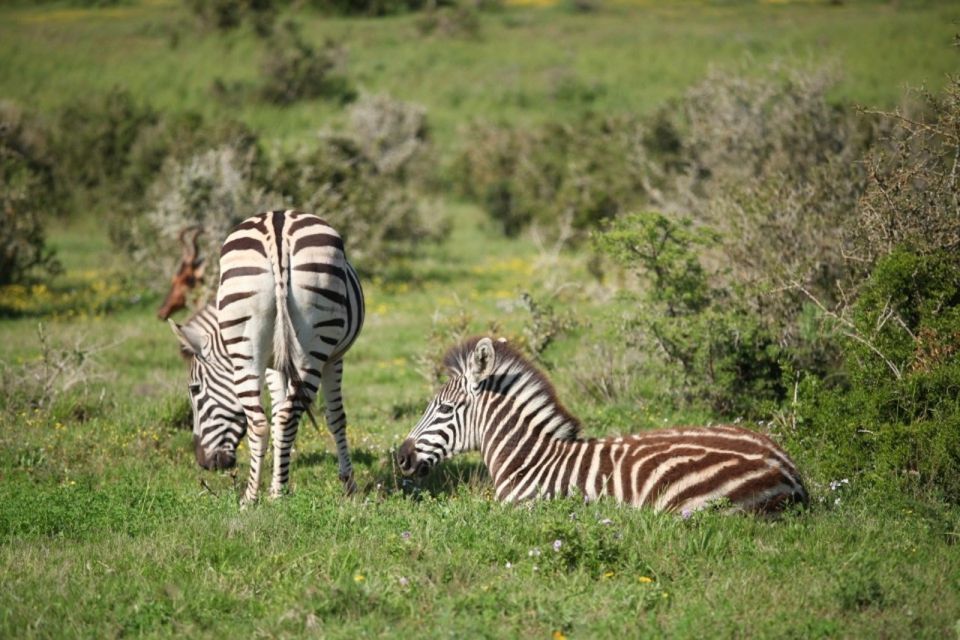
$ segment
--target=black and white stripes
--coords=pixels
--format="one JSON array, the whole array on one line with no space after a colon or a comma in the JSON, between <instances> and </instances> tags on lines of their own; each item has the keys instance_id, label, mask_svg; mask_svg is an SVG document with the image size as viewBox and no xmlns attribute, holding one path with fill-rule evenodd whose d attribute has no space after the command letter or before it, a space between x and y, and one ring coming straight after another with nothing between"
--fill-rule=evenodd
<instances>
[{"instance_id":1,"label":"black and white stripes","mask_svg":"<svg viewBox=\"0 0 960 640\"><path fill-rule=\"evenodd\" d=\"M275 211L251 217L236 227L226 238L220 254L220 281L216 304L209 305L181 327L172 325L191 363L190 388L194 411L194 435L198 463L211 469L234 465L237 445L249 425L250 475L243 501L250 502L257 498L269 424L261 399L261 390L266 381L272 395L272 435L274 443L274 463L270 494L274 497L281 493L288 480L290 454L302 413L307 410L321 387L324 394L327 422L337 444L340 476L350 492L354 487L346 437L346 419L341 396L342 358L360 332L364 317L363 295L356 272L347 261L340 235L319 217L295 211Z\"/></svg>"},{"instance_id":2,"label":"black and white stripes","mask_svg":"<svg viewBox=\"0 0 960 640\"><path fill-rule=\"evenodd\" d=\"M648 506L660 510L693 511L724 498L738 509L762 512L777 511L793 501L806 502L808 496L795 466L786 454L766 436L734 426L668 429L615 438L581 439L579 422L562 406L545 376L506 344L485 338L471 340L453 349L445 359L452 376L431 403L398 452L398 463L405 474L423 474L443 459L463 451L479 449L491 475L498 500L509 502L541 497L546 498L580 493L592 499L608 495L634 506Z\"/></svg>"}]
</instances>

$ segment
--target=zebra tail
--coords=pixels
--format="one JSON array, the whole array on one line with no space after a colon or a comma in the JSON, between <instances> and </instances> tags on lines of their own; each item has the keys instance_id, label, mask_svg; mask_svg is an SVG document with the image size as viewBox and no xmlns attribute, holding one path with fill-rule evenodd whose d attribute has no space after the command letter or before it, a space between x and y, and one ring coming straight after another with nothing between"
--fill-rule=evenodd
<instances>
[{"instance_id":1,"label":"zebra tail","mask_svg":"<svg viewBox=\"0 0 960 640\"><path fill-rule=\"evenodd\" d=\"M293 387L293 396L301 402L312 422L317 425L309 406L309 398L299 373L298 364L304 361L304 356L290 316L288 303L289 299L287 286L283 286L278 290L276 303L277 313L274 331L274 369L280 373L284 390L289 382Z\"/></svg>"}]
</instances>

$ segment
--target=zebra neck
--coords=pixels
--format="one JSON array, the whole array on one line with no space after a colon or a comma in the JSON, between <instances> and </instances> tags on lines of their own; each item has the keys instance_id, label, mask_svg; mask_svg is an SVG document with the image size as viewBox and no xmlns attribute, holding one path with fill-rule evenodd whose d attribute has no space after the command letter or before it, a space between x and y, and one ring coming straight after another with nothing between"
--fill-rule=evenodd
<instances>
[{"instance_id":1,"label":"zebra neck","mask_svg":"<svg viewBox=\"0 0 960 640\"><path fill-rule=\"evenodd\" d=\"M494 438L484 438L481 450L485 463L493 480L497 499L508 502L538 497L568 496L576 485L577 478L571 478L569 461L580 458L587 445L586 441L568 437L556 437L556 430L513 429Z\"/></svg>"}]
</instances>

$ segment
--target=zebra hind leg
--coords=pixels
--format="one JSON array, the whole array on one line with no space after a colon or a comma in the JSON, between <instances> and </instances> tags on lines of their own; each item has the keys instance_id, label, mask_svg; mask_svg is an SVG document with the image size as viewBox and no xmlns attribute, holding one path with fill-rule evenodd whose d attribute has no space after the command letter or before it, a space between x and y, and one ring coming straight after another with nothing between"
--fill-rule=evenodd
<instances>
[{"instance_id":1,"label":"zebra hind leg","mask_svg":"<svg viewBox=\"0 0 960 640\"><path fill-rule=\"evenodd\" d=\"M346 433L347 418L344 409L341 388L343 369L343 361L341 357L335 361L329 362L324 366L322 378L322 387L325 403L325 412L328 429L333 437L337 448L339 471L339 478L343 484L346 495L353 495L357 489L350 459Z\"/></svg>"},{"instance_id":2,"label":"zebra hind leg","mask_svg":"<svg viewBox=\"0 0 960 640\"><path fill-rule=\"evenodd\" d=\"M275 499L281 497L288 486L291 452L296 438L301 417L312 398L298 393L292 385L287 388L287 395L274 412L272 433L274 449L273 472L270 490L270 498Z\"/></svg>"}]
</instances>

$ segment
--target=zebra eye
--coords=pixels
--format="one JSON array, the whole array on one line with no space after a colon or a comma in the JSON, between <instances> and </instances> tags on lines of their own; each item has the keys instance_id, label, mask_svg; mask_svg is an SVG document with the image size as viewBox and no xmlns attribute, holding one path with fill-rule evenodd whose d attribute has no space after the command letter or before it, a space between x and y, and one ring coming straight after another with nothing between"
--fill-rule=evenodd
<instances>
[{"instance_id":1,"label":"zebra eye","mask_svg":"<svg viewBox=\"0 0 960 640\"><path fill-rule=\"evenodd\" d=\"M438 411L444 413L449 413L453 412L454 408L451 404L441 403L438 407Z\"/></svg>"},{"instance_id":2,"label":"zebra eye","mask_svg":"<svg viewBox=\"0 0 960 640\"><path fill-rule=\"evenodd\" d=\"M189 391L192 395L196 395L200 393L201 385L197 383L193 383L195 384L189 384L188 387Z\"/></svg>"}]
</instances>

